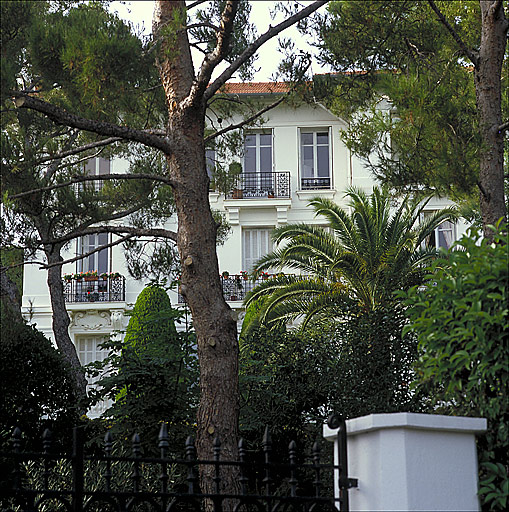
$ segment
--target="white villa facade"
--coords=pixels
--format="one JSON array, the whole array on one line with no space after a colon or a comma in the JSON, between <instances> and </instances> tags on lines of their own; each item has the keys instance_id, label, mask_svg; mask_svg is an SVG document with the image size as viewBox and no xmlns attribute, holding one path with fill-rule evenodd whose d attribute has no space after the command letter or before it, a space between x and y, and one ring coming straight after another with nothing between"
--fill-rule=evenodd
<instances>
[{"instance_id":1,"label":"white villa facade","mask_svg":"<svg viewBox=\"0 0 509 512\"><path fill-rule=\"evenodd\" d=\"M226 298L238 316L239 326L243 317L242 300L249 283L241 278L241 271L249 271L256 260L272 249L270 235L272 228L290 223L303 222L310 224L320 224L307 202L315 196L327 197L341 205L344 201L343 193L350 184L370 192L374 181L359 159L352 155L340 138L340 131L348 129L348 125L319 104L301 106L294 108L283 104L266 114L262 128L246 132L244 157L240 159L243 166L239 188L228 195L213 191L209 195L211 207L225 213L232 230L228 239L218 250L220 272L227 271L231 276L223 281ZM120 277L79 282L75 280L65 283L67 307L71 318L70 333L83 364L104 357L97 346L106 335L125 329L128 319L125 315L133 306L139 293L147 283L136 281L128 277L121 245L117 245L76 262L64 265L63 274L92 270L102 273L118 273ZM22 311L48 338L53 338L51 327L51 309L45 271L40 271L36 265L25 267ZM105 234L78 239L68 252L69 257L87 252L107 242L111 235ZM436 232L435 241L439 246L448 245L465 231L466 225L445 223ZM88 173L125 172L128 163L119 159L110 162L97 158L89 163ZM270 84L237 84L234 89L237 94L251 94L269 98ZM435 199L427 205L431 211L451 204L445 199ZM176 304L180 301L176 292L170 292L172 302ZM167 228L177 228L174 223Z\"/></svg>"}]
</instances>

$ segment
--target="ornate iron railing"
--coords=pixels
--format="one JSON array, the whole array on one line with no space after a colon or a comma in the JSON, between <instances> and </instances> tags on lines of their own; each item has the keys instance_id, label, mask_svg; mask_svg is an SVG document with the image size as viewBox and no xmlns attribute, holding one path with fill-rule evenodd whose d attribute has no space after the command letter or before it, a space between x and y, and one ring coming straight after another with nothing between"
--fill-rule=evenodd
<instances>
[{"instance_id":1,"label":"ornate iron railing","mask_svg":"<svg viewBox=\"0 0 509 512\"><path fill-rule=\"evenodd\" d=\"M125 278L122 276L120 277L104 279L100 278L85 278L80 280L74 279L63 282L64 286L64 294L65 302L70 303L95 302L116 302L125 300Z\"/></svg>"},{"instance_id":2,"label":"ornate iron railing","mask_svg":"<svg viewBox=\"0 0 509 512\"><path fill-rule=\"evenodd\" d=\"M236 512L295 511L310 512L328 511L348 511L348 488L357 485L356 479L348 479L346 472L346 460L339 459L339 464L324 463L318 441L313 446L310 457L298 452L296 442L290 442L287 457L274 456L270 434L267 429L262 442L262 453L257 454L248 449L243 439L238 444L238 459L223 461L220 440L215 438L211 460L198 460L193 440L190 436L185 444L185 458L171 458L168 450L169 438L166 425L162 424L158 441L159 457L142 457L141 441L137 433L132 437L132 456L118 456L113 453L113 440L110 432L105 435L103 454L86 454L83 431L80 427L73 430L73 455L55 453L51 433L47 430L43 433L42 452L23 452L22 447L22 434L19 428L15 429L12 439L12 451L0 453L6 473L2 483L2 510L42 511L61 510L76 512L115 510L124 512L138 510L169 512L180 510L198 512L206 509L215 512L222 512L224 505ZM212 491L203 492L199 485L198 468L212 467ZM224 471L227 467L237 475L237 489L222 492ZM339 483L340 495L334 498L331 486L334 478Z\"/></svg>"},{"instance_id":3,"label":"ornate iron railing","mask_svg":"<svg viewBox=\"0 0 509 512\"><path fill-rule=\"evenodd\" d=\"M324 189L331 189L331 181L330 177L304 178L301 178L301 187L303 190Z\"/></svg>"},{"instance_id":4,"label":"ornate iron railing","mask_svg":"<svg viewBox=\"0 0 509 512\"><path fill-rule=\"evenodd\" d=\"M233 191L226 195L227 198L239 199L260 198L290 198L290 171L274 171L276 172L244 173L239 175L237 187Z\"/></svg>"},{"instance_id":5,"label":"ornate iron railing","mask_svg":"<svg viewBox=\"0 0 509 512\"><path fill-rule=\"evenodd\" d=\"M234 274L227 277L221 276L220 277L224 299L230 302L243 301L251 290L257 286L266 279L269 279L276 274L268 274L267 277L254 280L238 274ZM184 304L186 301L184 297L179 291L178 296L178 303Z\"/></svg>"}]
</instances>

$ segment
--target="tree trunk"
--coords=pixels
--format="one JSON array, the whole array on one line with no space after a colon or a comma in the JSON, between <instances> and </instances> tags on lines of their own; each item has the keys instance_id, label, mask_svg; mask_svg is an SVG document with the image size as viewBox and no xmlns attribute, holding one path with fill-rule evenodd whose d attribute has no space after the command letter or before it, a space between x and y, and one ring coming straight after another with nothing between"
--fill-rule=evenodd
<instances>
[{"instance_id":1,"label":"tree trunk","mask_svg":"<svg viewBox=\"0 0 509 512\"><path fill-rule=\"evenodd\" d=\"M87 382L74 345L69 335L68 329L70 321L65 305L64 291L61 274L61 265L49 266L47 282L49 290L52 309L52 326L56 344L58 348L62 353L65 359L71 366L74 373L76 388L80 402L87 398L86 390ZM60 252L60 247L54 246L46 249L46 255L49 265L63 261Z\"/></svg>"},{"instance_id":2,"label":"tree trunk","mask_svg":"<svg viewBox=\"0 0 509 512\"><path fill-rule=\"evenodd\" d=\"M7 269L0 269L0 293L2 305L2 316L4 312L9 315L8 320L6 317L6 321L13 321L23 323L23 318L21 312L21 302L16 284L11 280L7 274ZM5 312L3 308L7 310Z\"/></svg>"},{"instance_id":3,"label":"tree trunk","mask_svg":"<svg viewBox=\"0 0 509 512\"><path fill-rule=\"evenodd\" d=\"M488 238L492 238L493 232L486 226L496 224L500 218L506 219L507 214L504 197L504 151L503 147L504 131L501 127L502 123L501 100L501 70L507 42L507 34L508 22L506 18L501 0L480 0L482 21L481 34L481 41L477 64L474 70L474 78L482 141L480 156L480 173L479 177L480 199L480 205L484 234Z\"/></svg>"},{"instance_id":4,"label":"tree trunk","mask_svg":"<svg viewBox=\"0 0 509 512\"><path fill-rule=\"evenodd\" d=\"M209 185L206 169L204 143L205 105L201 98L193 104L183 101L189 94L194 78L194 72L186 29L177 30L172 41L164 40L159 54L158 65L168 107L169 116L167 134L174 151L167 159L178 219L178 231L177 244L182 266L181 290L191 310L197 338L200 373L200 401L197 419L197 451L199 459L212 459L214 439L220 438L222 460L234 460L237 454L239 399L238 382L238 346L236 325L231 312L223 297L216 251L216 225L211 213L208 197ZM154 34L164 23L173 23L181 8L185 12L185 1L168 2L158 1L154 13ZM233 468L223 468L223 489L233 493L238 487L238 478ZM201 484L203 492L213 492L213 467L200 467Z\"/></svg>"}]
</instances>

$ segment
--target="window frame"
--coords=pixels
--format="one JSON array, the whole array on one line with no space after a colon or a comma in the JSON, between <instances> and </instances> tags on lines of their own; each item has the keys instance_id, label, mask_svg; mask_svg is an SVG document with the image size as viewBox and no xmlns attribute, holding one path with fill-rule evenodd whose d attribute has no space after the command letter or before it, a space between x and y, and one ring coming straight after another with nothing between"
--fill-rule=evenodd
<instances>
[{"instance_id":1,"label":"window frame","mask_svg":"<svg viewBox=\"0 0 509 512\"><path fill-rule=\"evenodd\" d=\"M263 227L243 227L242 230L242 259L241 257L243 268L241 269L250 273L253 270L255 262L265 255L273 251L274 245L272 241L271 234L274 229L274 226L267 227L261 226ZM267 244L266 252L258 251L258 256L252 256L253 252L251 249L251 256L247 259L247 243L246 238L247 232L253 233L254 232L258 233L258 237L262 232ZM260 247L260 241L258 238L257 247ZM250 242L252 249L253 245L252 239Z\"/></svg>"},{"instance_id":2,"label":"window frame","mask_svg":"<svg viewBox=\"0 0 509 512\"><path fill-rule=\"evenodd\" d=\"M332 138L331 125L324 127L307 127L299 128L298 133L299 161L299 187L302 190L324 189L331 190L333 185L332 180ZM328 176L320 176L319 171L319 167L318 148L326 145L318 143L318 133L327 133L327 145L326 143L328 157L327 161L328 169ZM304 147L312 147L313 151L313 176L304 176ZM313 134L313 141L312 145L307 144L303 144L303 134ZM316 180L317 185L311 186L304 186L304 180ZM319 180L328 180L328 184L320 185Z\"/></svg>"},{"instance_id":3,"label":"window frame","mask_svg":"<svg viewBox=\"0 0 509 512\"><path fill-rule=\"evenodd\" d=\"M242 171L244 173L257 173L255 174L274 172L274 133L272 128L267 129L257 130L249 130L244 133L244 151ZM255 171L246 171L246 136L256 136L256 142L254 146L248 146L255 149ZM270 147L270 155L271 161L270 170L261 170L261 148L266 148ZM262 145L260 139L260 135L270 135L270 146L266 145Z\"/></svg>"},{"instance_id":4,"label":"window frame","mask_svg":"<svg viewBox=\"0 0 509 512\"><path fill-rule=\"evenodd\" d=\"M98 273L107 272L111 272L111 259L112 261L111 247L104 247L103 249L83 258L80 258L76 263L76 268L77 272L97 271ZM87 253L92 249L96 249L102 245L109 244L111 241L111 237L109 233L95 233L82 236L77 239L77 257ZM106 268L104 269L100 268L100 256L103 251L106 251ZM95 237L96 241L95 244L90 244L87 239L85 243L85 237ZM105 235L105 243L100 243L100 235ZM90 268L90 258L93 258L93 268Z\"/></svg>"}]
</instances>

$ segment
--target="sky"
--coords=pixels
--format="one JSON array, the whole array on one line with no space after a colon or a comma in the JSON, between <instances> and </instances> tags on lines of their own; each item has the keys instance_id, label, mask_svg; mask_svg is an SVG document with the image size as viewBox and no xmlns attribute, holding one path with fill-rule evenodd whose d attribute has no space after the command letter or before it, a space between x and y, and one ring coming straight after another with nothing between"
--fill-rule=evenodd
<instances>
[{"instance_id":1,"label":"sky","mask_svg":"<svg viewBox=\"0 0 509 512\"><path fill-rule=\"evenodd\" d=\"M153 8L154 4L153 0L135 0L137 1L112 2L110 9L117 12L121 18L128 20L144 29L144 34L147 35L151 33ZM259 58L256 62L255 66L261 69L254 75L254 81L269 81L273 73L277 68L281 56L278 52L278 47L277 38L274 38L262 47L259 52ZM274 25L284 20L277 17L274 21L270 19L269 10L276 2L272 0L256 0L252 2L251 20L256 24L259 36L265 32L270 24ZM301 34L295 29L290 28L283 32L283 36L292 38L298 47L308 52L313 53L313 48L307 44ZM319 65L314 57L311 70L314 74L327 71ZM193 54L193 58L196 63L202 54Z\"/></svg>"}]
</instances>

